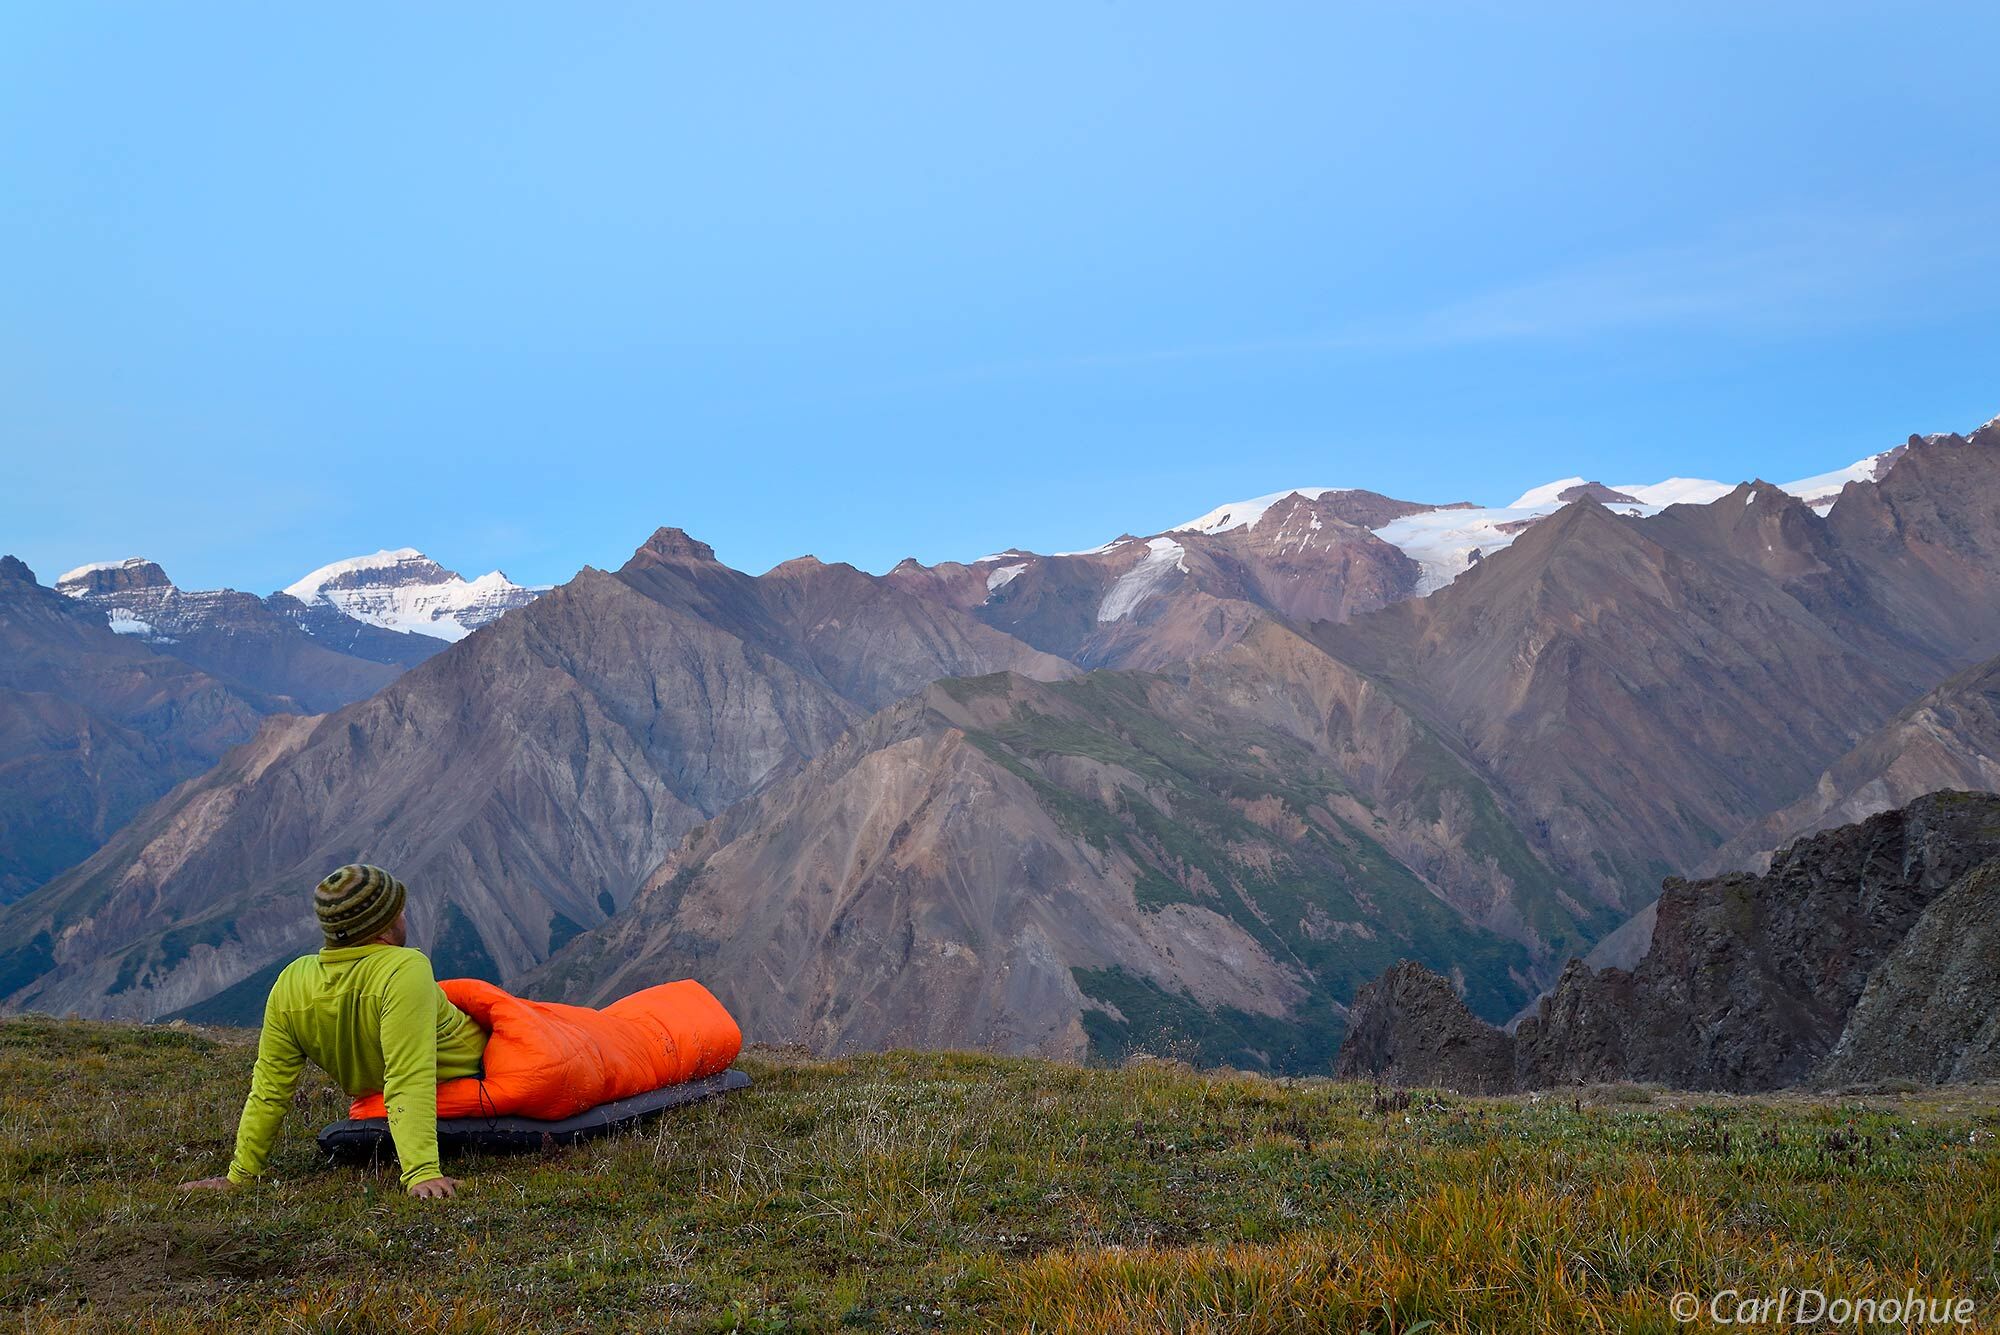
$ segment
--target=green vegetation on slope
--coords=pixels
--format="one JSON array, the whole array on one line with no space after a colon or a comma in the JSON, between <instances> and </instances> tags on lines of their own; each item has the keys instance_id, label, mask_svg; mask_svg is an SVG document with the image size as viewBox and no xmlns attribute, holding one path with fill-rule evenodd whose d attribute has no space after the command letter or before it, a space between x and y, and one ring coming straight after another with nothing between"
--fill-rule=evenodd
<instances>
[{"instance_id":1,"label":"green vegetation on slope","mask_svg":"<svg viewBox=\"0 0 2000 1335\"><path fill-rule=\"evenodd\" d=\"M1543 1332L1550 1330L1674 1331L1672 1294L1817 1286L1832 1294L1970 1296L1988 1325L2000 1311L2000 1089L1861 1099L1678 1097L1625 1087L1541 1100L1389 1095L1323 1080L1283 1081L1149 1063L1118 1071L965 1055L893 1054L831 1062L752 1052L754 1089L669 1116L643 1132L554 1155L460 1164L469 1188L455 1201L423 1204L400 1194L389 1171L324 1168L310 1138L346 1101L324 1085L308 1084L288 1119L271 1182L239 1193L181 1196L173 1183L221 1170L251 1062L251 1034L25 1020L0 1023L0 1301L34 1331L882 1330Z\"/></svg>"},{"instance_id":2,"label":"green vegetation on slope","mask_svg":"<svg viewBox=\"0 0 2000 1335\"><path fill-rule=\"evenodd\" d=\"M1254 1014L1228 1007L1206 1008L1184 993L1176 995L1123 970L1075 968L1072 975L1085 996L1116 1008L1121 1019L1101 1009L1086 1010L1081 1018L1096 1058L1116 1064L1136 1055L1167 1058L1201 1068L1225 1067L1286 1072L1330 1070L1345 1029L1344 1020L1323 993L1315 994L1289 1019Z\"/></svg>"},{"instance_id":3,"label":"green vegetation on slope","mask_svg":"<svg viewBox=\"0 0 2000 1335\"><path fill-rule=\"evenodd\" d=\"M1344 1002L1362 985L1405 957L1462 979L1467 1005L1489 1020L1504 1021L1532 996L1533 957L1524 945L1471 923L1439 898L1367 830L1335 814L1334 798L1354 796L1324 760L1288 734L1223 712L1203 714L1191 733L1182 731L1147 698L1161 679L1139 672L1101 672L1043 689L1063 712L1044 712L1024 702L999 726L969 735L976 745L1031 785L1039 801L1064 829L1103 850L1122 850L1138 868L1135 896L1144 910L1187 902L1231 918L1276 959L1296 964L1329 1000ZM1553 877L1443 749L1426 741L1408 757L1414 805L1422 819L1435 820L1448 796L1470 814L1469 857L1490 859L1513 881L1528 921L1554 951L1584 947L1592 932L1578 925L1556 897ZM1080 757L1131 775L1112 802L1065 787L1049 776L1052 757ZM1316 1051L1324 1041L1326 1016L1301 1017L1301 1033L1277 1049ZM1253 805L1269 811L1274 819L1252 819Z\"/></svg>"}]
</instances>

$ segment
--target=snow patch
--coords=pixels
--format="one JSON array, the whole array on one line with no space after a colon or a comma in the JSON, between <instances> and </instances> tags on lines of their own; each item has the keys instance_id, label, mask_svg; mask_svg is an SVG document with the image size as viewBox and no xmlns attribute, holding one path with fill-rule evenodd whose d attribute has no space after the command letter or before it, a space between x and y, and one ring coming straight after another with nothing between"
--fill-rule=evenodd
<instances>
[{"instance_id":1,"label":"snow patch","mask_svg":"<svg viewBox=\"0 0 2000 1335\"><path fill-rule=\"evenodd\" d=\"M1653 484L1623 484L1612 486L1613 490L1629 496L1643 505L1661 509L1676 504L1709 504L1734 490L1734 485L1708 479L1673 477Z\"/></svg>"},{"instance_id":2,"label":"snow patch","mask_svg":"<svg viewBox=\"0 0 2000 1335\"><path fill-rule=\"evenodd\" d=\"M1587 480L1579 475L1554 481L1532 489L1524 493L1503 509L1512 510L1527 510L1562 504L1558 498L1562 492L1574 487L1589 485Z\"/></svg>"},{"instance_id":3,"label":"snow patch","mask_svg":"<svg viewBox=\"0 0 2000 1335\"><path fill-rule=\"evenodd\" d=\"M1852 481L1875 482L1880 463L1891 451L1884 451L1853 463L1845 468L1780 485L1781 489L1804 500L1817 511L1822 504L1829 509L1847 483Z\"/></svg>"},{"instance_id":4,"label":"snow patch","mask_svg":"<svg viewBox=\"0 0 2000 1335\"><path fill-rule=\"evenodd\" d=\"M1028 568L1029 563L1023 562L997 568L988 574L987 586L989 597L1017 577Z\"/></svg>"},{"instance_id":5,"label":"snow patch","mask_svg":"<svg viewBox=\"0 0 2000 1335\"><path fill-rule=\"evenodd\" d=\"M1186 574L1185 549L1170 538L1157 537L1147 540L1148 552L1108 590L1096 613L1096 620L1101 623L1111 622L1130 615L1176 571Z\"/></svg>"},{"instance_id":6,"label":"snow patch","mask_svg":"<svg viewBox=\"0 0 2000 1335\"><path fill-rule=\"evenodd\" d=\"M123 609L114 608L109 612L108 621L109 628L113 633L121 635L134 635L150 637L153 633L153 627L148 623L133 616Z\"/></svg>"},{"instance_id":7,"label":"snow patch","mask_svg":"<svg viewBox=\"0 0 2000 1335\"><path fill-rule=\"evenodd\" d=\"M1483 559L1511 544L1518 533L1505 531L1507 526L1530 522L1561 507L1552 503L1533 508L1512 507L1470 510L1434 511L1406 516L1374 531L1376 536L1400 549L1419 564L1420 574L1416 592L1421 597L1447 585L1471 565L1474 551Z\"/></svg>"}]
</instances>

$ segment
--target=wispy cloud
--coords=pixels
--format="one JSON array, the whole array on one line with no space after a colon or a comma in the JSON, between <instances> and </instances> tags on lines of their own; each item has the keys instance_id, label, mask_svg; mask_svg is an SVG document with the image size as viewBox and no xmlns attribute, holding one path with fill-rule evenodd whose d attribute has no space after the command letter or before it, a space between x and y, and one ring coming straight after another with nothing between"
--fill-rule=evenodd
<instances>
[{"instance_id":1,"label":"wispy cloud","mask_svg":"<svg viewBox=\"0 0 2000 1335\"><path fill-rule=\"evenodd\" d=\"M1720 329L1769 329L1873 318L1901 293L1932 276L1992 253L1989 237L1948 216L1841 218L1794 216L1739 224L1691 242L1594 259L1480 293L1409 319L1349 329L1343 341L1355 344L1454 344L1528 338L1564 338L1659 326L1702 326Z\"/></svg>"},{"instance_id":2,"label":"wispy cloud","mask_svg":"<svg viewBox=\"0 0 2000 1335\"><path fill-rule=\"evenodd\" d=\"M1307 335L1127 350L986 366L970 371L971 378L1322 352L1401 352L1489 343L1571 339L1650 329L1687 328L1730 334L1844 327L1890 317L1920 318L1926 298L1949 290L1954 276L1990 267L2000 249L1988 228L1970 225L1983 211L1961 206L1918 215L1839 216L1811 215L1773 216L1732 224L1699 238L1590 258L1485 288L1425 309L1375 312L1331 320L1325 331Z\"/></svg>"}]
</instances>

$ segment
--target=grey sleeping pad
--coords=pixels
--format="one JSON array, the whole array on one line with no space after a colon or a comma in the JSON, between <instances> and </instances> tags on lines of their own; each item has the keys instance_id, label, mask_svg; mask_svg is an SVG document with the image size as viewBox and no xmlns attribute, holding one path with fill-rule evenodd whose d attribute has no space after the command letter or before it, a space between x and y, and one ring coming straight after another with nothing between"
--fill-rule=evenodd
<instances>
[{"instance_id":1,"label":"grey sleeping pad","mask_svg":"<svg viewBox=\"0 0 2000 1335\"><path fill-rule=\"evenodd\" d=\"M751 1084L750 1076L733 1068L715 1076L665 1087L596 1106L569 1118L553 1121L517 1116L482 1118L438 1119L438 1140L441 1153L531 1151L582 1141L637 1124L668 1109L746 1088ZM391 1157L394 1149L386 1118L344 1120L327 1125L316 1137L321 1150L335 1160L348 1161Z\"/></svg>"}]
</instances>

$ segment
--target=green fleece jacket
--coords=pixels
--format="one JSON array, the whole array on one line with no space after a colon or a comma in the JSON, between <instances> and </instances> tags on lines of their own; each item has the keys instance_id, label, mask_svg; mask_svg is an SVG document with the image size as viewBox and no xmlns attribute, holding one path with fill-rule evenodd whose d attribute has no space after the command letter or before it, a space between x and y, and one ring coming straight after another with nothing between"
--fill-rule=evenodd
<instances>
[{"instance_id":1,"label":"green fleece jacket","mask_svg":"<svg viewBox=\"0 0 2000 1335\"><path fill-rule=\"evenodd\" d=\"M280 973L268 998L249 1095L241 1117L229 1179L242 1184L263 1172L305 1059L324 1069L351 1096L382 1091L405 1187L441 1176L436 1133L436 1084L443 1080L478 1074L487 1036L471 1018L451 1004L435 980L429 959L417 949L376 944L322 950L294 961Z\"/></svg>"}]
</instances>

